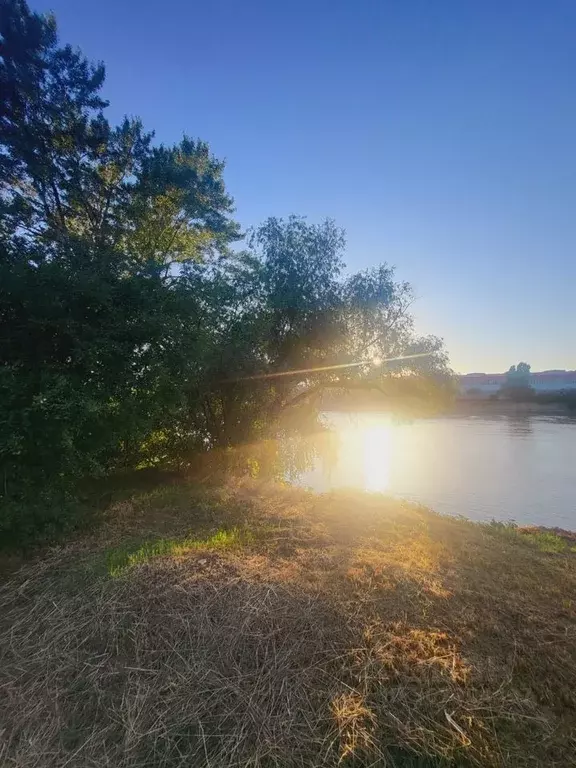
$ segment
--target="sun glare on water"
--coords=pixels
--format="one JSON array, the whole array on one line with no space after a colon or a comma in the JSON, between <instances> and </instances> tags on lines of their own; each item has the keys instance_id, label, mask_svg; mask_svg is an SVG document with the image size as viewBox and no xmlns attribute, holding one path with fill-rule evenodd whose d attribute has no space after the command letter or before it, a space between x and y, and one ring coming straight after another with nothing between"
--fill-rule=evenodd
<instances>
[{"instance_id":1,"label":"sun glare on water","mask_svg":"<svg viewBox=\"0 0 576 768\"><path fill-rule=\"evenodd\" d=\"M380 492L387 490L390 480L392 441L391 426L387 424L380 424L363 428L361 434L363 453L364 486L366 490Z\"/></svg>"},{"instance_id":2,"label":"sun glare on water","mask_svg":"<svg viewBox=\"0 0 576 768\"><path fill-rule=\"evenodd\" d=\"M388 421L371 419L361 420L354 426L339 430L340 434L341 452L339 466L337 473L339 476L333 478L336 485L358 487L368 491L377 492L384 492L389 489L393 447L393 427Z\"/></svg>"}]
</instances>

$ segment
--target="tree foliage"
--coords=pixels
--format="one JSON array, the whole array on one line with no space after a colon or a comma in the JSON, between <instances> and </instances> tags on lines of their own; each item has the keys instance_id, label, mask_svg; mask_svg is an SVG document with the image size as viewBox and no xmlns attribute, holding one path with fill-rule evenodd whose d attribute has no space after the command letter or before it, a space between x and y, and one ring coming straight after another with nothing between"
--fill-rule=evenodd
<instances>
[{"instance_id":1,"label":"tree foliage","mask_svg":"<svg viewBox=\"0 0 576 768\"><path fill-rule=\"evenodd\" d=\"M534 396L534 391L530 383L530 378L531 366L525 362L521 362L516 365L512 365L506 374L505 382L502 388L502 394L509 399L521 401L529 400Z\"/></svg>"},{"instance_id":2,"label":"tree foliage","mask_svg":"<svg viewBox=\"0 0 576 768\"><path fill-rule=\"evenodd\" d=\"M449 381L448 362L440 339L416 336L409 308L413 298L409 284L396 281L393 269L385 265L350 276L344 270L345 234L331 221L313 225L300 217L272 218L247 234L243 251L231 247L241 236L223 180L224 164L212 155L207 143L186 137L174 147L158 144L137 118L110 125L101 91L105 75L103 64L90 64L80 52L59 42L54 17L32 13L23 0L0 0L0 491L2 499L0 530L18 531L62 523L51 502L72 493L79 479L149 463L185 464L194 452L263 441L286 429L314 430L322 392L328 389L397 387L404 373L423 380ZM373 360L419 353L427 355L374 366Z\"/></svg>"}]
</instances>

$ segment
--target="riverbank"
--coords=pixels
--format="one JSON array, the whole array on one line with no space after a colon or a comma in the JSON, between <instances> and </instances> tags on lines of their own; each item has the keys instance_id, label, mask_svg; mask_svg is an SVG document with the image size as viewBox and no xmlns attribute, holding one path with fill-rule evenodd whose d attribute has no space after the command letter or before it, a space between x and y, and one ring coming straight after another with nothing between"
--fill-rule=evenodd
<instances>
[{"instance_id":1,"label":"riverbank","mask_svg":"<svg viewBox=\"0 0 576 768\"><path fill-rule=\"evenodd\" d=\"M576 418L576 412L573 398L567 398L539 395L534 400L516 401L504 398L472 397L459 397L435 408L418 410L418 403L405 404L406 416L436 416L473 415L492 416L509 415L514 416L537 415L564 416ZM355 393L349 395L325 400L324 408L327 412L344 414L351 413L376 414L389 413L394 414L401 413L395 401L382 396L360 397Z\"/></svg>"},{"instance_id":2,"label":"riverbank","mask_svg":"<svg viewBox=\"0 0 576 768\"><path fill-rule=\"evenodd\" d=\"M112 502L101 527L25 565L1 586L0 641L3 696L0 700L0 763L31 766L226 766L565 766L574 759L576 715L576 554L570 537L503 525L479 525L376 495L342 492L319 496L297 489L249 481L207 486L177 481Z\"/></svg>"},{"instance_id":3,"label":"riverbank","mask_svg":"<svg viewBox=\"0 0 576 768\"><path fill-rule=\"evenodd\" d=\"M482 399L463 398L455 400L446 415L480 415L485 416L496 415L524 416L528 415L571 416L576 420L576 412L570 409L565 402L540 402L536 400L521 402L503 399Z\"/></svg>"}]
</instances>

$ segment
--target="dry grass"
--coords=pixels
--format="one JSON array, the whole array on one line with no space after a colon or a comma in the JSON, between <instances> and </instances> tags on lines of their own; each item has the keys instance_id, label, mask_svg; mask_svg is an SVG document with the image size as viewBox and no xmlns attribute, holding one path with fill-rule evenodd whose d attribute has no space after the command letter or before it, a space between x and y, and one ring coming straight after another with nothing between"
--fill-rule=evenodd
<instances>
[{"instance_id":1,"label":"dry grass","mask_svg":"<svg viewBox=\"0 0 576 768\"><path fill-rule=\"evenodd\" d=\"M342 493L319 497L292 489L246 483L201 490L189 484L166 487L112 507L107 524L94 536L78 540L19 570L0 590L0 765L20 768L113 766L117 768L194 766L210 768L293 766L563 766L576 765L576 558L571 548L550 552L539 547L538 533L475 525L374 496Z\"/></svg>"}]
</instances>

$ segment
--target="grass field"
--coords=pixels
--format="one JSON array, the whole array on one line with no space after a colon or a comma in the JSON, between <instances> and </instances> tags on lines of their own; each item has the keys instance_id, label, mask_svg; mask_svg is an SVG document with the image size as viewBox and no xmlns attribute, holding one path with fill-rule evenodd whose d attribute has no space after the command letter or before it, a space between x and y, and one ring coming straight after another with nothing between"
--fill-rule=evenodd
<instances>
[{"instance_id":1,"label":"grass field","mask_svg":"<svg viewBox=\"0 0 576 768\"><path fill-rule=\"evenodd\" d=\"M246 481L207 486L178 481L110 503L104 523L91 533L50 550L6 576L0 590L0 765L27 768L151 767L388 766L439 768L443 766L576 766L576 553L570 537L498 525L479 525L374 495L345 492L319 496L295 489Z\"/></svg>"}]
</instances>

